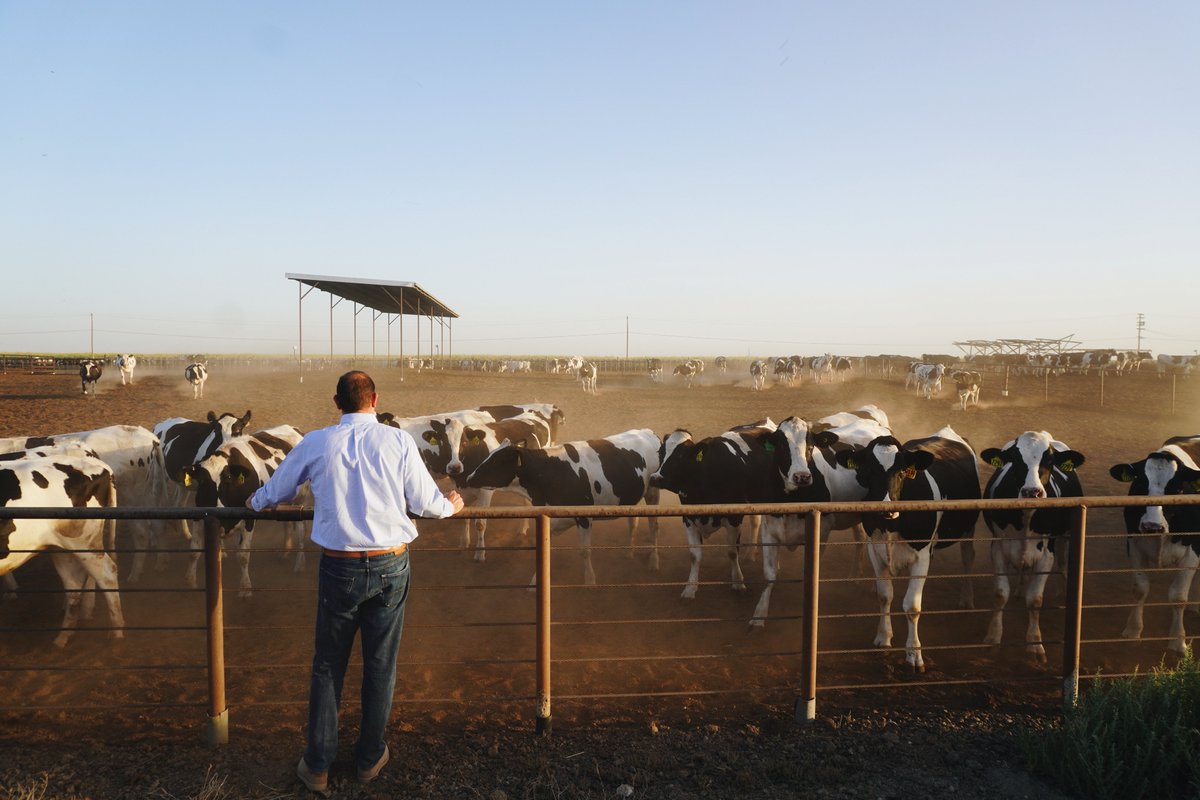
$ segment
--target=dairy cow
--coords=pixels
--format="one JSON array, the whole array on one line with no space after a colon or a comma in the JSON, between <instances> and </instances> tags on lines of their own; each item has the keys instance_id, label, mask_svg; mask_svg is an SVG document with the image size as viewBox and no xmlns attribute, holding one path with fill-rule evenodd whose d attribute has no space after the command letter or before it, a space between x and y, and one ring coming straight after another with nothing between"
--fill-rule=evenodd
<instances>
[{"instance_id":1,"label":"dairy cow","mask_svg":"<svg viewBox=\"0 0 1200 800\"><path fill-rule=\"evenodd\" d=\"M1143 628L1143 606L1149 591L1148 568L1174 568L1175 572L1167 593L1172 615L1167 650L1182 654L1187 652L1188 646L1184 624L1184 611L1189 599L1189 592L1200 562L1200 505L1174 506L1129 506L1124 509L1127 538L1127 550L1133 569L1134 604L1122 634L1126 638L1140 638ZM1138 462L1117 464L1109 470L1113 479L1130 484L1129 496L1163 496L1200 493L1200 435L1171 437L1157 450Z\"/></svg>"},{"instance_id":2,"label":"dairy cow","mask_svg":"<svg viewBox=\"0 0 1200 800\"><path fill-rule=\"evenodd\" d=\"M1180 374L1184 376L1190 375L1196 367L1200 367L1200 355L1189 356L1160 354L1156 358L1157 375L1161 377L1167 374Z\"/></svg>"},{"instance_id":3,"label":"dairy cow","mask_svg":"<svg viewBox=\"0 0 1200 800\"><path fill-rule=\"evenodd\" d=\"M764 387L766 377L765 373L766 369L766 362L760 359L752 362L749 368L752 380L752 389L755 391L761 391Z\"/></svg>"},{"instance_id":4,"label":"dairy cow","mask_svg":"<svg viewBox=\"0 0 1200 800\"><path fill-rule=\"evenodd\" d=\"M655 358L651 358L647 360L647 373L652 382L657 383L662 383L663 377L663 367L661 359Z\"/></svg>"},{"instance_id":5,"label":"dairy cow","mask_svg":"<svg viewBox=\"0 0 1200 800\"><path fill-rule=\"evenodd\" d=\"M65 647L74 632L81 610L88 617L95 596L83 590L95 587L102 591L112 625L110 638L123 639L124 620L121 607L116 563L111 553L115 545L115 534L111 520L91 519L65 520L9 519L0 521L0 576L7 575L30 560L40 551L47 550L66 591L65 610L62 629L53 642L59 648ZM0 506L7 508L32 507L114 507L117 501L115 482L110 469L104 462L90 456L58 454L44 457L34 455L0 463Z\"/></svg>"},{"instance_id":6,"label":"dairy cow","mask_svg":"<svg viewBox=\"0 0 1200 800\"><path fill-rule=\"evenodd\" d=\"M208 376L208 372L206 364L202 362L194 362L185 367L184 377L193 387L193 399L203 398L203 388Z\"/></svg>"},{"instance_id":7,"label":"dairy cow","mask_svg":"<svg viewBox=\"0 0 1200 800\"><path fill-rule=\"evenodd\" d=\"M959 543L964 575L959 603L962 608L973 607L973 596L969 573L974 561L974 531L979 509L962 510L865 513L861 517L869 539L868 551L875 574L880 616L874 643L878 647L891 647L892 640L891 608L893 596L893 577L908 569L910 578L902 605L908 624L905 659L915 672L925 671L918 626L923 604L923 587L929 573L932 551ZM860 450L843 450L836 455L839 464L854 471L857 480L865 489L865 501L977 500L981 497L977 459L969 443L948 426L930 436L901 443L892 436L877 437Z\"/></svg>"},{"instance_id":8,"label":"dairy cow","mask_svg":"<svg viewBox=\"0 0 1200 800\"><path fill-rule=\"evenodd\" d=\"M957 370L951 374L950 378L954 381L961 409L965 411L970 403L978 406L982 378L979 372L971 370Z\"/></svg>"},{"instance_id":9,"label":"dairy cow","mask_svg":"<svg viewBox=\"0 0 1200 800\"><path fill-rule=\"evenodd\" d=\"M584 392L590 394L594 395L598 393L597 385L598 371L597 365L591 361L587 361L579 368L578 375L580 381Z\"/></svg>"},{"instance_id":10,"label":"dairy cow","mask_svg":"<svg viewBox=\"0 0 1200 800\"><path fill-rule=\"evenodd\" d=\"M844 382L850 375L854 366L850 358L844 357L837 357L834 359L833 370L834 375L839 381Z\"/></svg>"},{"instance_id":11,"label":"dairy cow","mask_svg":"<svg viewBox=\"0 0 1200 800\"><path fill-rule=\"evenodd\" d=\"M123 354L116 357L115 364L120 372L122 385L132 384L133 380L133 373L138 361L135 356L128 354Z\"/></svg>"},{"instance_id":12,"label":"dairy cow","mask_svg":"<svg viewBox=\"0 0 1200 800\"><path fill-rule=\"evenodd\" d=\"M1067 509L1042 508L1038 509L987 509L982 513L992 536L991 549L994 577L993 610L985 642L999 645L1003 631L1002 613L1010 594L1009 571L1028 571L1025 598L1029 619L1026 637L1027 651L1041 663L1046 660L1040 628L1040 613L1046 581L1055 564L1055 543L1069 533L1070 515ZM983 496L989 499L1009 498L1080 497L1083 491L1076 471L1084 462L1084 456L1055 439L1046 431L1026 431L1000 448L988 448L981 452L982 459L997 468L986 484Z\"/></svg>"},{"instance_id":13,"label":"dairy cow","mask_svg":"<svg viewBox=\"0 0 1200 800\"><path fill-rule=\"evenodd\" d=\"M282 425L227 439L217 450L196 463L182 467L179 480L198 508L244 508L246 502L268 479L290 451L303 437L303 433L293 426ZM223 519L218 521L226 538L237 532L238 559L240 567L239 597L250 598L253 589L249 573L250 551L255 524L255 518L243 519ZM285 549L298 549L294 569L299 572L304 566L303 546L305 535L305 523L298 521L276 523L283 526ZM193 538L194 554L187 573L189 583L194 585L203 542L199 536ZM297 499L301 504L312 504L306 485Z\"/></svg>"},{"instance_id":14,"label":"dairy cow","mask_svg":"<svg viewBox=\"0 0 1200 800\"><path fill-rule=\"evenodd\" d=\"M728 361L726 357L722 356L718 356L715 360L715 364L721 374L726 374L728 367Z\"/></svg>"},{"instance_id":15,"label":"dairy cow","mask_svg":"<svg viewBox=\"0 0 1200 800\"><path fill-rule=\"evenodd\" d=\"M810 361L810 369L813 379L818 383L823 383L827 379L832 382L834 371L835 358L830 354L826 353L825 355L813 357Z\"/></svg>"},{"instance_id":16,"label":"dairy cow","mask_svg":"<svg viewBox=\"0 0 1200 800\"><path fill-rule=\"evenodd\" d=\"M696 367L691 361L689 361L676 365L673 370L673 376L678 376L683 380L687 388L692 388L694 380L698 373Z\"/></svg>"},{"instance_id":17,"label":"dairy cow","mask_svg":"<svg viewBox=\"0 0 1200 800\"><path fill-rule=\"evenodd\" d=\"M782 385L791 386L795 386L800 380L800 367L796 362L789 358L779 357L774 361L774 376L777 383Z\"/></svg>"},{"instance_id":18,"label":"dairy cow","mask_svg":"<svg viewBox=\"0 0 1200 800\"><path fill-rule=\"evenodd\" d=\"M650 485L650 477L659 467L659 438L649 429L637 429L594 440L570 442L536 451L504 443L487 455L476 469L466 476L462 484L470 488L506 489L524 495L534 506L557 505L577 506L634 505L644 500L649 504L658 502L658 490ZM578 525L584 568L585 584L594 585L595 576L591 560L591 518L551 520L551 533L558 533ZM657 563L657 518L652 518L649 526L653 540L652 563ZM637 518L630 518L629 524L631 542L636 532Z\"/></svg>"},{"instance_id":19,"label":"dairy cow","mask_svg":"<svg viewBox=\"0 0 1200 800\"><path fill-rule=\"evenodd\" d=\"M95 396L96 390L96 385L102 374L103 370L101 360L84 360L79 363L79 372L81 383L82 394L86 396L91 388L91 394Z\"/></svg>"}]
</instances>

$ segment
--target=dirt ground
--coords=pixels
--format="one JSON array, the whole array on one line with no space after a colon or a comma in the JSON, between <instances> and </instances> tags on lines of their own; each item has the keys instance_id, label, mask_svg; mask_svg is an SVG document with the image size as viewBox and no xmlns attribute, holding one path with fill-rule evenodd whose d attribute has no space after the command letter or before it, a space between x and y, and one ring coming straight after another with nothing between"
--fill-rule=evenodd
<instances>
[{"instance_id":1,"label":"dirt ground","mask_svg":"<svg viewBox=\"0 0 1200 800\"><path fill-rule=\"evenodd\" d=\"M914 678L905 667L903 649L881 652L872 647L877 615L871 582L856 578L852 547L837 533L822 562L818 724L802 727L790 723L799 680L800 588L795 582L777 585L765 631L746 628L761 587L758 564L743 563L750 591L731 593L721 533L705 553L697 599L679 600L689 563L680 521L668 519L660 535L661 570L652 572L644 522L631 553L624 521L599 522L593 540L597 587L584 587L575 534L555 538L553 737L534 736L532 542L512 519L490 522L484 563L461 550L461 521L422 523L393 718L393 763L368 791L354 785L348 756L334 768L336 794L349 797L612 797L625 784L639 797L892 797L936 790L968 797L1054 797L1053 791L1025 775L1014 731L1056 717L1062 646L1048 645L1049 665L1033 665L1020 646L1026 616L1019 598L1010 603L1003 648L981 647L988 611L957 611L955 581L937 577L961 572L956 547L935 554L921 628L928 671ZM226 655L232 742L220 751L205 747L204 597L184 589L185 553L170 553L165 568L121 589L128 631L121 643L82 629L63 653L50 645L60 618L59 584L47 558L36 559L18 573L22 592L0 606L0 800L16 797L303 797L292 772L302 744L316 559L296 574L276 532L256 532L252 599L226 593ZM681 426L702 437L759 418L816 417L873 402L887 411L899 439L916 438L950 424L979 451L1030 429L1045 429L1088 457L1080 472L1086 495L1125 494L1107 474L1110 464L1141 458L1168 437L1200 430L1199 381L1161 379L1150 373L1104 379L1095 375L1023 376L985 376L981 406L961 412L948 393L928 401L903 390L903 379L861 375L842 383L751 391L743 363L734 361L728 378L709 373L693 390L636 376L601 375L599 395L587 395L568 376L409 371L403 383L395 367L363 365L377 378L381 409L405 416L508 402L555 402L567 413L561 439L586 439L646 426L661 435ZM180 370L156 375L139 370L131 387L106 373L95 397L81 397L77 375L0 374L0 436L58 433L121 423L149 427L169 417L253 411L252 430L288 422L307 431L337 421L331 398L336 374L213 370L202 400L194 400ZM1130 576L1111 572L1126 567L1119 512L1090 512L1082 665L1086 673L1146 670L1161 660L1169 612L1148 606L1143 641L1121 641ZM1049 643L1061 641L1063 585L1057 576L1049 583L1042 629ZM980 607L991 597L983 521L972 580ZM348 679L343 751L348 754L354 735L356 685ZM801 552L782 556L783 581L798 579ZM1149 601L1164 602L1166 579L1156 577ZM225 587L236 587L236 571L228 561ZM896 617L897 643L903 644L905 622ZM131 555L119 555L123 577Z\"/></svg>"}]
</instances>

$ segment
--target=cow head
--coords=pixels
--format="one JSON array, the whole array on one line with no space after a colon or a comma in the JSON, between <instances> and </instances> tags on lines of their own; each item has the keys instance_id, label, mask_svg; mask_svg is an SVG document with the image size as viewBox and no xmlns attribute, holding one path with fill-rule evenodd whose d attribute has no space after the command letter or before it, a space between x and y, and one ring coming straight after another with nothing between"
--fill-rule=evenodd
<instances>
[{"instance_id":1,"label":"cow head","mask_svg":"<svg viewBox=\"0 0 1200 800\"><path fill-rule=\"evenodd\" d=\"M793 492L813 484L813 476L811 458L814 441L809 423L799 417L791 416L780 423L771 440L775 445L775 463L783 480L785 492Z\"/></svg>"},{"instance_id":2,"label":"cow head","mask_svg":"<svg viewBox=\"0 0 1200 800\"><path fill-rule=\"evenodd\" d=\"M220 441L225 440L243 435L245 427L251 418L251 411L247 410L244 416L239 418L228 412L222 413L219 417L212 411L208 411L207 420Z\"/></svg>"},{"instance_id":3,"label":"cow head","mask_svg":"<svg viewBox=\"0 0 1200 800\"><path fill-rule=\"evenodd\" d=\"M687 475L696 469L696 465L703 462L703 452L693 440L689 430L678 429L663 438L659 453L659 469L650 476L649 484L653 487L679 493L681 488L687 484Z\"/></svg>"},{"instance_id":4,"label":"cow head","mask_svg":"<svg viewBox=\"0 0 1200 800\"><path fill-rule=\"evenodd\" d=\"M1129 496L1161 496L1200 493L1200 471L1188 465L1170 448L1164 448L1137 462L1117 464L1110 468L1110 475L1116 480L1130 484ZM1163 506L1125 507L1125 516L1128 533L1167 534L1171 533L1171 518L1175 514L1165 511Z\"/></svg>"},{"instance_id":5,"label":"cow head","mask_svg":"<svg viewBox=\"0 0 1200 800\"><path fill-rule=\"evenodd\" d=\"M1085 462L1085 457L1076 451L1056 449L1051 435L1045 431L1027 431L1003 448L989 448L982 451L981 458L1003 472L1002 477L1022 482L1015 495L1021 498L1047 498L1046 486L1051 480L1054 469L1063 473L1071 473Z\"/></svg>"},{"instance_id":6,"label":"cow head","mask_svg":"<svg viewBox=\"0 0 1200 800\"><path fill-rule=\"evenodd\" d=\"M485 457L478 467L471 472L459 484L469 488L504 488L518 482L523 471L530 467L526 462L532 459L538 452L520 448L506 440L498 447Z\"/></svg>"}]
</instances>

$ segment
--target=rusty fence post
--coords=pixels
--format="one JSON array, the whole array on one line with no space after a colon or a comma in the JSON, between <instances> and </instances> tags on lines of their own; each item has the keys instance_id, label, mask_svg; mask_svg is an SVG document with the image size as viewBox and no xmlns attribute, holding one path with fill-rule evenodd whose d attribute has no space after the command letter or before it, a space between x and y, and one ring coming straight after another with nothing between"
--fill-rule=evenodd
<instances>
[{"instance_id":1,"label":"rusty fence post","mask_svg":"<svg viewBox=\"0 0 1200 800\"><path fill-rule=\"evenodd\" d=\"M537 518L536 571L537 576L536 599L537 606L536 619L536 691L537 695L536 732L542 735L550 735L552 726L551 717L551 637L550 633L551 619L551 569L550 546L550 516L540 514Z\"/></svg>"},{"instance_id":2,"label":"rusty fence post","mask_svg":"<svg viewBox=\"0 0 1200 800\"><path fill-rule=\"evenodd\" d=\"M821 546L820 535L821 511L813 510L806 517L803 587L803 605L801 671L802 696L797 699L794 715L797 721L807 724L815 721L816 711L818 618L818 595L820 552Z\"/></svg>"},{"instance_id":3,"label":"rusty fence post","mask_svg":"<svg viewBox=\"0 0 1200 800\"><path fill-rule=\"evenodd\" d=\"M1063 660L1063 706L1070 709L1077 704L1079 688L1079 667L1082 627L1083 588L1084 582L1084 557L1086 534L1086 506L1081 505L1073 511L1068 558Z\"/></svg>"},{"instance_id":4,"label":"rusty fence post","mask_svg":"<svg viewBox=\"0 0 1200 800\"><path fill-rule=\"evenodd\" d=\"M205 559L205 574L207 617L206 621L209 688L208 739L210 746L228 745L228 709L226 704L223 614L222 565L221 553L222 543L220 523L214 518L206 516L203 520Z\"/></svg>"}]
</instances>

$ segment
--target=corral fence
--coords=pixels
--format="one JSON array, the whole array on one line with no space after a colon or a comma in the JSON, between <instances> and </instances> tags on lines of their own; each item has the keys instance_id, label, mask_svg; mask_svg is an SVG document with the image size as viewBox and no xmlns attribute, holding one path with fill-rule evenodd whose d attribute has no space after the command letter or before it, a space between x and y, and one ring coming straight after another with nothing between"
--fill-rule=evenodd
<instances>
[{"instance_id":1,"label":"corral fence","mask_svg":"<svg viewBox=\"0 0 1200 800\"><path fill-rule=\"evenodd\" d=\"M551 591L555 586L551 572L551 519L588 517L595 519L766 514L801 515L806 518L802 577L793 582L802 586L802 633L798 653L800 677L793 697L796 721L809 722L817 717L817 692L822 689L883 688L873 684L822 686L819 680L819 656L858 651L819 651L818 631L821 621L834 621L864 614L820 614L821 589L829 583L821 579L819 532L824 514L967 509L1021 509L1060 508L1069 510L1071 522L1065 572L1066 588L1060 675L1062 701L1069 706L1077 700L1080 682L1080 643L1114 641L1102 638L1084 640L1082 628L1088 510L1147 505L1174 506L1200 504L1200 494L1163 497L1097 497L1026 500L928 501L752 505L561 507L502 507L464 510L456 519L536 519L536 583L535 646L532 662L535 678L534 715L538 732L548 732L551 728L553 672ZM202 521L204 530L205 610L208 733L211 744L227 743L229 706L226 693L225 636L221 522L250 518L280 522L312 520L312 509L287 509L257 514L242 509L220 508L0 508L0 519L150 519ZM953 688L964 684L989 682L950 680L932 682ZM619 696L633 698L671 694L629 692ZM1088 608L1129 608L1107 603ZM1107 569L1094 571L1112 574L1133 570ZM890 580L904 580L907 576L895 575Z\"/></svg>"}]
</instances>

